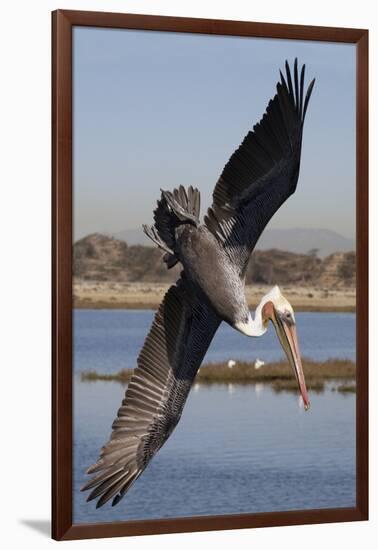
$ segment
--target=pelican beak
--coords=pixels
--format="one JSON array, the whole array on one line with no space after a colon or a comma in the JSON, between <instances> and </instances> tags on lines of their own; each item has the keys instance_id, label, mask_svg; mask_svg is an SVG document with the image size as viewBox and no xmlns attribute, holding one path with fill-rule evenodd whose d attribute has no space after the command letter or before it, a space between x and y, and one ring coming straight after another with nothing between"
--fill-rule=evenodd
<instances>
[{"instance_id":1,"label":"pelican beak","mask_svg":"<svg viewBox=\"0 0 378 550\"><path fill-rule=\"evenodd\" d=\"M295 323L292 320L288 321L284 316L280 316L275 310L272 316L272 321L276 330L277 335L284 350L295 375L302 398L305 410L308 410L310 406L303 370L299 348L296 327Z\"/></svg>"}]
</instances>

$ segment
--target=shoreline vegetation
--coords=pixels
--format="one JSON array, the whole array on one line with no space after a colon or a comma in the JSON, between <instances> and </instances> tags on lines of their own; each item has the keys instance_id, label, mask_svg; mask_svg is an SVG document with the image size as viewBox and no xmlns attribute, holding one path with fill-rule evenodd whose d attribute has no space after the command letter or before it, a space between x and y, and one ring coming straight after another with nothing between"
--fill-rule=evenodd
<instances>
[{"instance_id":1,"label":"shoreline vegetation","mask_svg":"<svg viewBox=\"0 0 378 550\"><path fill-rule=\"evenodd\" d=\"M157 309L170 285L166 283L146 283L74 280L73 289L73 303L75 309ZM355 312L356 295L354 288L338 288L332 289L295 285L280 285L281 291L291 303L295 311L322 312ZM246 295L249 307L253 310L260 301L263 295L269 291L272 285L246 285Z\"/></svg>"},{"instance_id":2,"label":"shoreline vegetation","mask_svg":"<svg viewBox=\"0 0 378 550\"><path fill-rule=\"evenodd\" d=\"M297 384L292 371L287 362L283 361L268 363L256 368L254 363L236 361L231 368L227 362L205 364L200 368L195 379L195 383L206 384L250 384L265 383L270 385L276 391L297 391ZM303 367L308 391L322 392L325 388L325 383L333 381L337 383L332 389L344 393L352 393L356 391L355 381L356 367L354 361L341 359L332 359L324 362L320 362L303 359ZM111 381L127 385L134 369L123 369L115 373L100 373L96 371L86 371L81 374L81 382Z\"/></svg>"}]
</instances>

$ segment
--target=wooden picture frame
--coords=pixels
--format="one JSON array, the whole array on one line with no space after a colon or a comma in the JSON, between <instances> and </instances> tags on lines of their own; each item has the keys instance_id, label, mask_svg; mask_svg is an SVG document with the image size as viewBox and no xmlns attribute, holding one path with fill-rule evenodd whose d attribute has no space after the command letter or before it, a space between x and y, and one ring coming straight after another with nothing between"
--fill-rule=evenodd
<instances>
[{"instance_id":1,"label":"wooden picture frame","mask_svg":"<svg viewBox=\"0 0 378 550\"><path fill-rule=\"evenodd\" d=\"M368 30L233 21L58 10L52 13L52 277L53 286L52 305L52 466L52 535L55 540L62 540L162 533L183 532L367 520L368 516ZM301 40L324 41L356 44L357 53L356 158L357 285L356 292L357 303L356 440L356 465L357 469L356 506L352 508L343 508L202 517L89 524L73 524L72 513L72 435L72 196L72 30L74 26L101 27L187 33L194 33Z\"/></svg>"}]
</instances>

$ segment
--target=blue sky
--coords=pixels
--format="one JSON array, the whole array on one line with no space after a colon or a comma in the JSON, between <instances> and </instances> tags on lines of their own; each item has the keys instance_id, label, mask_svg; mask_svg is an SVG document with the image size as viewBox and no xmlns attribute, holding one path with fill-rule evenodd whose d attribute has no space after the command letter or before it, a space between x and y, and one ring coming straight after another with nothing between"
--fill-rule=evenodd
<instances>
[{"instance_id":1,"label":"blue sky","mask_svg":"<svg viewBox=\"0 0 378 550\"><path fill-rule=\"evenodd\" d=\"M269 227L280 228L298 227L331 229L353 239L355 231L355 45L310 42L89 28L74 28L74 231L76 239L96 231L111 233L139 227L152 221L152 211L162 188L171 189L180 184L198 186L202 195L202 215L210 204L212 190L227 160L246 134L261 117L269 100L274 94L279 72L287 58L291 63L296 55L300 63L305 62L307 81L316 76L316 83L306 118L300 178L296 193L284 204L271 221Z\"/></svg>"}]
</instances>

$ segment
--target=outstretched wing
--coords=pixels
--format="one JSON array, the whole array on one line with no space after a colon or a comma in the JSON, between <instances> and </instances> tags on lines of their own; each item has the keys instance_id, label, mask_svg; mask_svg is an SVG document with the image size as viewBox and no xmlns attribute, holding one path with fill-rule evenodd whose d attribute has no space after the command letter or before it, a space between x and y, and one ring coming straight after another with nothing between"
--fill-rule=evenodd
<instances>
[{"instance_id":1,"label":"outstretched wing","mask_svg":"<svg viewBox=\"0 0 378 550\"><path fill-rule=\"evenodd\" d=\"M240 269L242 275L245 271L250 255L258 239L269 220L287 198L295 191L299 174L303 125L309 101L315 80L312 80L304 97L305 64L302 68L299 78L297 58L294 64L294 86L288 63L286 61L286 80L280 71L281 81L277 83L277 93L269 103L266 111L261 120L247 135L240 146L233 154L226 165L214 189L213 196L213 204L205 218L205 222L208 228L226 248L234 262Z\"/></svg>"},{"instance_id":2,"label":"outstretched wing","mask_svg":"<svg viewBox=\"0 0 378 550\"><path fill-rule=\"evenodd\" d=\"M113 497L113 505L119 502L134 481L138 478L152 458L168 438L179 421L187 397L194 378L213 337L221 321L203 298L199 296L186 280L181 279L168 290L158 311L137 361L137 367L132 376L116 418L112 426L111 438L101 451L97 462L88 469L86 473L95 474L82 488L82 490L92 489L87 500L98 498L97 507L101 506Z\"/></svg>"}]
</instances>

